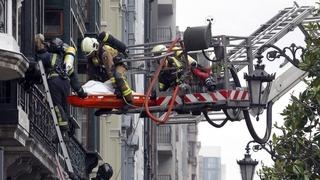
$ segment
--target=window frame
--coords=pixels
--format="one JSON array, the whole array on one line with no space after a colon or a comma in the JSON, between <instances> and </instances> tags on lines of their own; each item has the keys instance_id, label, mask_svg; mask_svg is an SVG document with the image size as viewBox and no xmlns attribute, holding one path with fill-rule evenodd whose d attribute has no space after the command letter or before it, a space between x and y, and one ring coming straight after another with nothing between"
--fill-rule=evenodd
<instances>
[{"instance_id":1,"label":"window frame","mask_svg":"<svg viewBox=\"0 0 320 180\"><path fill-rule=\"evenodd\" d=\"M63 17L64 14L62 9L46 9L44 13L45 18L46 20L46 13L50 12L57 13L59 17L59 20L60 24L57 32L46 32L46 27L47 25L45 20L44 24L44 35L47 36L59 36L63 35L64 26L64 22Z\"/></svg>"}]
</instances>

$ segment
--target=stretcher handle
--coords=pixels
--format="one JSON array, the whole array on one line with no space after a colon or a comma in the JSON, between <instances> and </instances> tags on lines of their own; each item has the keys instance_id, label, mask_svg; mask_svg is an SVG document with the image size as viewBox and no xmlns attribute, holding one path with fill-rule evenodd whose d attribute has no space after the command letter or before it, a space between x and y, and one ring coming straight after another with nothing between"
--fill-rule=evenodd
<instances>
[{"instance_id":1,"label":"stretcher handle","mask_svg":"<svg viewBox=\"0 0 320 180\"><path fill-rule=\"evenodd\" d=\"M158 77L167 57L166 55L161 61L160 64L156 70L146 94L145 102L144 104L146 112L150 119L159 124L163 124L167 122L169 119L169 115L171 114L174 104L176 97L179 91L179 85L176 86L174 90L174 92L168 107L168 111L165 114L164 118L161 120L153 115L150 111L149 104L148 100L151 94L152 89L155 84L156 80ZM178 37L169 45L171 46L167 49L167 53L171 52L176 43L180 41L180 37Z\"/></svg>"}]
</instances>

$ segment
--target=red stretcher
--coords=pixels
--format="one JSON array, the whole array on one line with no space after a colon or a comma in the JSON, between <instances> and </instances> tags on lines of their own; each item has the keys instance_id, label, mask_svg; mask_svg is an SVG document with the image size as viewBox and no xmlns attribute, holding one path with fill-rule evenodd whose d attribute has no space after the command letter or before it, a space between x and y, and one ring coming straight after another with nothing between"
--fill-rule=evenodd
<instances>
[{"instance_id":1,"label":"red stretcher","mask_svg":"<svg viewBox=\"0 0 320 180\"><path fill-rule=\"evenodd\" d=\"M89 96L83 99L79 98L77 95L72 95L68 97L68 101L71 105L76 107L93 108L104 108L109 109L107 108L113 109L113 108L117 109L123 107L124 105L123 99L119 98L115 95L114 94L111 94L107 95L87 95ZM140 95L134 94L132 97L132 105L133 105L137 107L143 107L146 98L145 95ZM149 106L155 106L156 104L156 100L152 100L150 99L148 100Z\"/></svg>"},{"instance_id":2,"label":"red stretcher","mask_svg":"<svg viewBox=\"0 0 320 180\"><path fill-rule=\"evenodd\" d=\"M175 100L175 105L183 105L205 103L217 103L222 104L228 101L233 101L238 103L245 103L246 105L249 101L249 94L246 89L236 90L228 90L223 89L208 93L199 93L185 94L183 97L177 96ZM113 94L105 94L101 95L90 95L86 98L82 99L75 95L68 96L68 101L72 106L88 108L107 108L113 109L113 108L117 109L123 107L124 105L123 99L119 98ZM172 96L162 96L155 99L148 99L148 106L168 106ZM133 98L132 105L138 107L143 107L146 97L142 94L133 94Z\"/></svg>"}]
</instances>

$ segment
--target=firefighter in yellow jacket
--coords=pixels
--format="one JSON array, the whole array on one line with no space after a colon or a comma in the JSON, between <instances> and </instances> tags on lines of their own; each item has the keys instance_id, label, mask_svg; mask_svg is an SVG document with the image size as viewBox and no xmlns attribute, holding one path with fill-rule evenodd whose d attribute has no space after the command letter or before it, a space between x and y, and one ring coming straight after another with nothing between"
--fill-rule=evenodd
<instances>
[{"instance_id":1,"label":"firefighter in yellow jacket","mask_svg":"<svg viewBox=\"0 0 320 180\"><path fill-rule=\"evenodd\" d=\"M161 91L165 91L170 88L176 85L182 76L184 67L186 66L185 61L182 56L182 51L181 49L177 47L173 47L174 54L166 57L164 67L159 76L159 90ZM211 72L206 71L202 66L197 63L197 61L190 56L188 54L187 59L188 64L191 68L192 74L199 78L203 83L206 88L210 91L214 91L216 88L216 84L212 76L211 77ZM165 45L161 44L153 47L151 51L154 56L158 56L166 54L167 48Z\"/></svg>"},{"instance_id":2,"label":"firefighter in yellow jacket","mask_svg":"<svg viewBox=\"0 0 320 180\"><path fill-rule=\"evenodd\" d=\"M125 51L126 47L123 43L119 41L122 45L120 49L117 45L107 43L109 37L116 39L110 35L100 40L100 42L95 38L86 37L82 40L81 45L82 52L85 54L88 60L88 71L89 79L95 80L103 82L110 79L115 90L115 95L123 97L126 104L123 108L123 110L127 110L132 102L132 90L130 87L126 78L126 70L127 72L126 66L121 60L124 56ZM96 115L100 115L97 111Z\"/></svg>"}]
</instances>

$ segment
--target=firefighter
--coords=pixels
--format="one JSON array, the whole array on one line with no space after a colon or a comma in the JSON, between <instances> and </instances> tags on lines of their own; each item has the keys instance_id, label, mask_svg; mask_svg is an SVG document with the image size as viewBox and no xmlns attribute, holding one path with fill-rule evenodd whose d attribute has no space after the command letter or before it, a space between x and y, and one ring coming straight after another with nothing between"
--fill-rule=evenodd
<instances>
[{"instance_id":1,"label":"firefighter","mask_svg":"<svg viewBox=\"0 0 320 180\"><path fill-rule=\"evenodd\" d=\"M182 74L183 68L183 64L178 59L173 56L167 56L165 60L163 69L159 75L159 80L158 78L159 84L159 90L161 91L165 91L169 88L175 85L180 78ZM151 51L155 57L156 56L162 55L166 53L167 49L165 45L156 45Z\"/></svg>"},{"instance_id":2,"label":"firefighter","mask_svg":"<svg viewBox=\"0 0 320 180\"><path fill-rule=\"evenodd\" d=\"M167 56L166 59L164 66L164 70L160 73L159 78L159 90L161 91L165 91L169 88L175 85L182 75L182 72L185 65L185 62L182 57L182 52L178 47L174 47L172 50L175 52L173 56ZM214 79L211 75L210 72L206 71L202 66L197 63L197 61L190 56L188 54L188 65L190 65L192 73L205 83L204 84L209 91L214 91L216 87ZM167 49L165 45L160 44L153 47L151 51L154 56L158 56L163 55L166 53Z\"/></svg>"},{"instance_id":3,"label":"firefighter","mask_svg":"<svg viewBox=\"0 0 320 180\"><path fill-rule=\"evenodd\" d=\"M118 40L115 42L123 44L120 48L119 45L113 45L115 37L108 35L107 37L100 39L100 43L94 38L86 37L82 40L81 45L82 52L85 54L88 60L88 69L89 79L97 80L103 82L110 79L111 82L115 90L115 94L119 97L123 98L125 104L122 110L125 111L131 106L132 100L132 90L130 87L126 78L126 74L127 68L125 64L121 60L124 56L124 52L126 48L124 44ZM108 38L110 38L110 36L113 41L110 45ZM99 110L96 113L96 115L100 115Z\"/></svg>"},{"instance_id":4,"label":"firefighter","mask_svg":"<svg viewBox=\"0 0 320 180\"><path fill-rule=\"evenodd\" d=\"M36 59L41 59L43 63L46 75L47 75L47 80L55 111L57 116L58 124L60 127L61 131L65 132L69 130L69 123L70 115L67 97L70 91L70 86L75 91L80 98L84 98L88 95L84 91L79 82L76 74L74 71L74 62L76 50L73 47L65 45L62 40L58 38L54 38L50 43L45 43L43 34L37 34L35 37Z\"/></svg>"}]
</instances>

